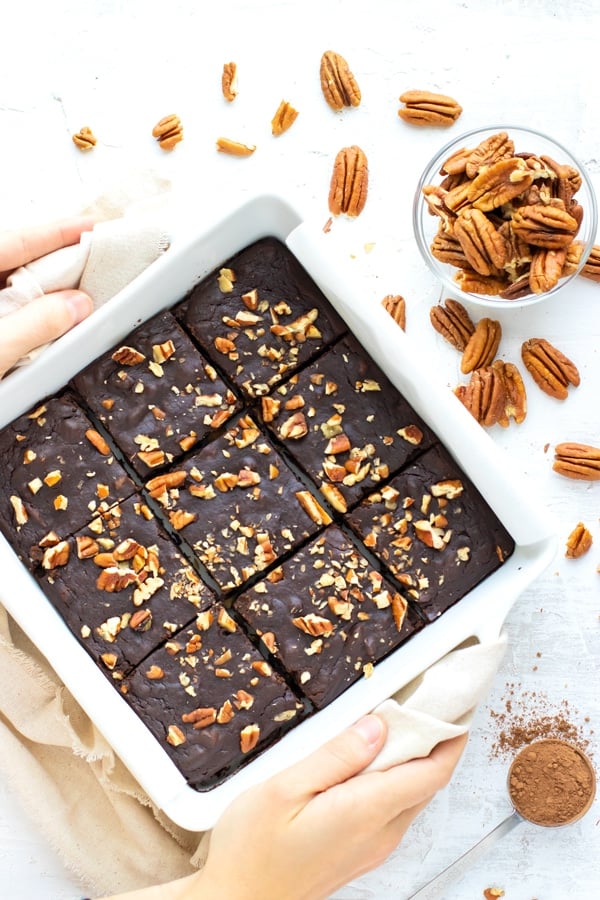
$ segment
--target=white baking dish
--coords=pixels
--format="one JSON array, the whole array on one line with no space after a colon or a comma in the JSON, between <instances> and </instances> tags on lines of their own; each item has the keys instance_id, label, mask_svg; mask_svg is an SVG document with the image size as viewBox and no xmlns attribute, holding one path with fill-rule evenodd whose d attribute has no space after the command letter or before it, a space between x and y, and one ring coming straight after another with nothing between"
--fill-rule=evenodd
<instances>
[{"instance_id":1,"label":"white baking dish","mask_svg":"<svg viewBox=\"0 0 600 900\"><path fill-rule=\"evenodd\" d=\"M0 428L59 388L96 356L112 347L142 321L180 299L200 280L252 241L271 234L286 243L395 385L436 432L491 505L517 544L513 556L492 576L380 664L369 679L361 679L328 707L294 728L278 742L223 783L203 793L191 789L162 748L76 640L0 534L0 565L3 573L0 600L34 642L152 800L177 824L192 831L211 828L228 802L242 790L299 759L392 694L436 660L472 635L482 641L495 639L516 597L550 564L556 549L555 531L546 511L512 470L508 460L448 389L424 368L418 350L400 328L391 327L389 315L379 304L366 306L340 264L332 265L330 247L321 229L308 226L288 201L276 195L257 195L201 228L180 223L169 250L123 291L72 332L55 343L31 365L0 381Z\"/></svg>"}]
</instances>

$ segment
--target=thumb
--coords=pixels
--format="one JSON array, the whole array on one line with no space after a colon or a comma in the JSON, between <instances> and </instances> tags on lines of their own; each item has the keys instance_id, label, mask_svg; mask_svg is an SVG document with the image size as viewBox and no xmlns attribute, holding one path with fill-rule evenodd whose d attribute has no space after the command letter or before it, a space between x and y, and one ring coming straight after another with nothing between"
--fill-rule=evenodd
<instances>
[{"instance_id":1,"label":"thumb","mask_svg":"<svg viewBox=\"0 0 600 900\"><path fill-rule=\"evenodd\" d=\"M4 318L0 332L0 377L14 365L20 358L36 348L59 337L90 314L93 308L92 300L84 293L78 290L64 290L37 298Z\"/></svg>"},{"instance_id":2,"label":"thumb","mask_svg":"<svg viewBox=\"0 0 600 900\"><path fill-rule=\"evenodd\" d=\"M294 783L298 790L306 794L315 795L347 780L361 771L374 759L385 741L386 727L385 722L373 713L362 718L351 727L323 746L294 767Z\"/></svg>"}]
</instances>

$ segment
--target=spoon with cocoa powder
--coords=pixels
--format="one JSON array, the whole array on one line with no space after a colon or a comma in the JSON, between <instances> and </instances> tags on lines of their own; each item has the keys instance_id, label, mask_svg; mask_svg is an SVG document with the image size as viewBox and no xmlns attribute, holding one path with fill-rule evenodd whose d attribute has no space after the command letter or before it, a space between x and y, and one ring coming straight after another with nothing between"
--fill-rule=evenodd
<instances>
[{"instance_id":1,"label":"spoon with cocoa powder","mask_svg":"<svg viewBox=\"0 0 600 900\"><path fill-rule=\"evenodd\" d=\"M555 827L574 823L586 814L594 801L596 790L596 780L594 768L589 758L581 749L566 741L558 738L545 738L536 741L523 748L514 759L508 773L507 785L513 811L480 841L410 897L410 900L432 900L441 896L440 890L457 879L498 840L524 821L546 827Z\"/></svg>"}]
</instances>

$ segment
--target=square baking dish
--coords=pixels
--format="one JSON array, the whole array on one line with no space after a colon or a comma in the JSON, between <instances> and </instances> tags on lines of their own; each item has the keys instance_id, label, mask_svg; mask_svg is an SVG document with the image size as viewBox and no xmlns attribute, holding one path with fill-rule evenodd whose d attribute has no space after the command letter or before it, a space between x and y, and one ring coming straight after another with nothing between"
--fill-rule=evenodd
<instances>
[{"instance_id":1,"label":"square baking dish","mask_svg":"<svg viewBox=\"0 0 600 900\"><path fill-rule=\"evenodd\" d=\"M393 694L435 661L467 639L495 640L516 597L550 564L556 549L555 529L546 511L512 469L506 457L447 387L427 371L409 337L398 327L390 327L390 316L381 305L367 305L341 266L332 265L326 234L304 222L291 201L275 194L259 194L206 222L203 228L188 222L182 212L169 250L127 287L74 330L56 342L28 366L16 371L0 383L0 428L66 384L79 371L154 314L174 305L205 277L240 250L263 237L275 237L287 245L385 374L434 431L487 501L515 542L515 552L498 570L376 666L370 678L362 678L331 703L287 732L280 740L215 787L199 792L190 787L164 750L71 633L2 535L0 539L0 564L4 575L0 595L5 607L39 649L154 803L180 827L200 832L213 826L226 805L241 791L298 760Z\"/></svg>"}]
</instances>

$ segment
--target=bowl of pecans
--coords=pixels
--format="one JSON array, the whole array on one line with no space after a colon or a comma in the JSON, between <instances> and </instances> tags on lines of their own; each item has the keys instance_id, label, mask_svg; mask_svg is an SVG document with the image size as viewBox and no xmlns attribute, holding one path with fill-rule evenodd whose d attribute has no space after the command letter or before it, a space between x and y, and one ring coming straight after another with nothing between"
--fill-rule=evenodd
<instances>
[{"instance_id":1,"label":"bowl of pecans","mask_svg":"<svg viewBox=\"0 0 600 900\"><path fill-rule=\"evenodd\" d=\"M427 165L418 183L413 203L413 226L419 250L433 272L451 296L486 307L524 306L536 303L554 294L580 274L584 274L596 237L598 213L594 189L583 166L565 147L542 133L517 126L492 126L465 133L444 146Z\"/></svg>"}]
</instances>

